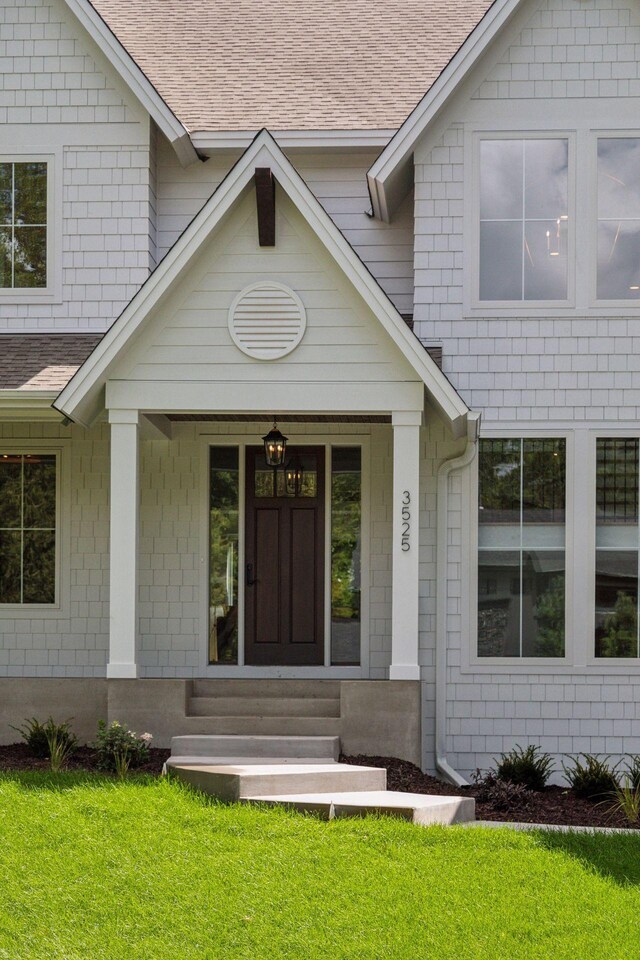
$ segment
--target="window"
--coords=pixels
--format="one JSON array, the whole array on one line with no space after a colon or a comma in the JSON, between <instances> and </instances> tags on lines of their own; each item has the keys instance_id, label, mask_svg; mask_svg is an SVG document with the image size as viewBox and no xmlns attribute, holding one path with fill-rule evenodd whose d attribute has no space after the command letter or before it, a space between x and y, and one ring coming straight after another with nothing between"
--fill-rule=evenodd
<instances>
[{"instance_id":1,"label":"window","mask_svg":"<svg viewBox=\"0 0 640 960\"><path fill-rule=\"evenodd\" d=\"M636 300L640 298L640 138L600 138L598 142L598 225L597 298L605 300Z\"/></svg>"},{"instance_id":2,"label":"window","mask_svg":"<svg viewBox=\"0 0 640 960\"><path fill-rule=\"evenodd\" d=\"M536 439L484 439L480 441L479 464L479 571L478 594L478 656L484 657L564 657L565 623L565 441L561 439Z\"/></svg>"},{"instance_id":3,"label":"window","mask_svg":"<svg viewBox=\"0 0 640 960\"><path fill-rule=\"evenodd\" d=\"M238 549L239 527L239 451L237 447L212 447L210 451L209 471L210 477L210 535L209 596L210 611L209 626L209 663L237 664L238 655Z\"/></svg>"},{"instance_id":4,"label":"window","mask_svg":"<svg viewBox=\"0 0 640 960\"><path fill-rule=\"evenodd\" d=\"M566 300L568 293L567 265L568 217L568 139L482 139L480 143L480 200L479 297L480 301L533 301Z\"/></svg>"},{"instance_id":5,"label":"window","mask_svg":"<svg viewBox=\"0 0 640 960\"><path fill-rule=\"evenodd\" d=\"M47 287L47 162L1 162L0 167L0 289L43 288Z\"/></svg>"},{"instance_id":6,"label":"window","mask_svg":"<svg viewBox=\"0 0 640 960\"><path fill-rule=\"evenodd\" d=\"M56 599L56 524L57 508L56 485L57 466L55 455L6 453L0 453L0 604L54 604Z\"/></svg>"},{"instance_id":7,"label":"window","mask_svg":"<svg viewBox=\"0 0 640 960\"><path fill-rule=\"evenodd\" d=\"M362 551L361 528L361 451L359 447L349 448L332 448L331 490L331 664L356 665L360 664L361 596L361 567Z\"/></svg>"},{"instance_id":8,"label":"window","mask_svg":"<svg viewBox=\"0 0 640 960\"><path fill-rule=\"evenodd\" d=\"M639 498L639 439L625 438L608 439L598 438L596 448L596 571L595 651L597 657L638 657L640 653L638 630L638 560L639 538L638 508Z\"/></svg>"}]
</instances>

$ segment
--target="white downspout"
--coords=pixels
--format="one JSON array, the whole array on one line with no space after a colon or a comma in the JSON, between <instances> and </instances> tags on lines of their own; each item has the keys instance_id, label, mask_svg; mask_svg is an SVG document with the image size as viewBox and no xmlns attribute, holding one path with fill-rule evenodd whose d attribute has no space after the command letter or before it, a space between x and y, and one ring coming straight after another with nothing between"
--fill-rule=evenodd
<instances>
[{"instance_id":1,"label":"white downspout","mask_svg":"<svg viewBox=\"0 0 640 960\"><path fill-rule=\"evenodd\" d=\"M436 612L435 685L435 757L436 769L443 777L456 786L467 786L469 782L449 764L446 754L447 625L448 501L448 483L450 474L455 470L463 469L472 463L476 454L480 420L480 413L469 413L468 418L468 432L467 445L463 453L443 462L438 469L437 478L437 501Z\"/></svg>"}]
</instances>

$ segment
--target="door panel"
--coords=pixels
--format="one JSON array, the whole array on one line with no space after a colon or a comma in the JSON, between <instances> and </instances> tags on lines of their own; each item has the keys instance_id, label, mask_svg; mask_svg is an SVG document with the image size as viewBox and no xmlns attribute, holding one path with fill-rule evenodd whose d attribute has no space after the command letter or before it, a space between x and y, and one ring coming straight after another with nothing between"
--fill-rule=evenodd
<instances>
[{"instance_id":1,"label":"door panel","mask_svg":"<svg viewBox=\"0 0 640 960\"><path fill-rule=\"evenodd\" d=\"M256 606L262 613L255 638L257 644L279 643L278 626L281 619L281 606L279 568L271 559L279 554L280 546L280 533L279 512L277 508L267 508L261 507L255 511L255 561L252 572L248 574L248 579L255 578L254 586L247 588L255 590Z\"/></svg>"},{"instance_id":2,"label":"door panel","mask_svg":"<svg viewBox=\"0 0 640 960\"><path fill-rule=\"evenodd\" d=\"M248 448L246 466L246 518L245 663L256 665L321 665L324 660L324 448L319 447L288 448L288 464L297 456L305 471L300 482L287 486L282 468L271 476L265 469L263 448Z\"/></svg>"},{"instance_id":3,"label":"door panel","mask_svg":"<svg viewBox=\"0 0 640 960\"><path fill-rule=\"evenodd\" d=\"M316 626L315 622L316 600L316 560L317 550L315 540L315 510L306 508L298 509L294 506L291 511L290 543L291 569L291 644L307 644L316 642Z\"/></svg>"}]
</instances>

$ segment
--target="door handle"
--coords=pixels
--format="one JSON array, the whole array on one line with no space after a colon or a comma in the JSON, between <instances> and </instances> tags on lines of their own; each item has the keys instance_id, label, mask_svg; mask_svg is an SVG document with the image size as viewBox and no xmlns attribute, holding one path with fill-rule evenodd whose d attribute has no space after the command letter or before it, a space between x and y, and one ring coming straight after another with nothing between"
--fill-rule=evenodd
<instances>
[{"instance_id":1,"label":"door handle","mask_svg":"<svg viewBox=\"0 0 640 960\"><path fill-rule=\"evenodd\" d=\"M247 586L253 586L258 582L258 578L253 578L253 572L254 568L252 563L247 563L246 568L246 582Z\"/></svg>"}]
</instances>

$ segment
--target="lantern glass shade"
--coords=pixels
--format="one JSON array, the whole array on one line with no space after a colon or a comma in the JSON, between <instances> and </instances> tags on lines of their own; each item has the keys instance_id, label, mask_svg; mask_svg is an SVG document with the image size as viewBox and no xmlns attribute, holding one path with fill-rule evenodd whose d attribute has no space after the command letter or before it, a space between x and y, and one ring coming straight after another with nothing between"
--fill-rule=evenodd
<instances>
[{"instance_id":1,"label":"lantern glass shade","mask_svg":"<svg viewBox=\"0 0 640 960\"><path fill-rule=\"evenodd\" d=\"M286 491L288 495L298 496L301 489L304 473L302 463L299 457L296 454L286 467L285 474Z\"/></svg>"},{"instance_id":2,"label":"lantern glass shade","mask_svg":"<svg viewBox=\"0 0 640 960\"><path fill-rule=\"evenodd\" d=\"M276 422L274 421L273 427L266 436L263 437L266 465L276 467L281 466L284 462L287 439L277 428Z\"/></svg>"}]
</instances>

